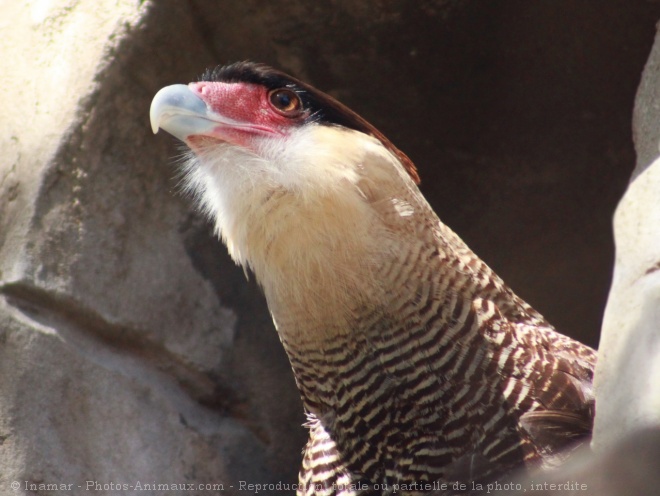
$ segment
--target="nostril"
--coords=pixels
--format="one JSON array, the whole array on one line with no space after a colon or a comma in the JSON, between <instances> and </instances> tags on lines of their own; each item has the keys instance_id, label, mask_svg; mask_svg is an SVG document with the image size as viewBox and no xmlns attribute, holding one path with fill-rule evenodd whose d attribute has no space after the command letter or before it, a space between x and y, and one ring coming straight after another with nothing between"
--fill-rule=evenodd
<instances>
[{"instance_id":1,"label":"nostril","mask_svg":"<svg viewBox=\"0 0 660 496\"><path fill-rule=\"evenodd\" d=\"M196 82L198 83L190 83L189 86L191 90L202 95L204 95L208 94L208 86L206 83L200 82Z\"/></svg>"}]
</instances>

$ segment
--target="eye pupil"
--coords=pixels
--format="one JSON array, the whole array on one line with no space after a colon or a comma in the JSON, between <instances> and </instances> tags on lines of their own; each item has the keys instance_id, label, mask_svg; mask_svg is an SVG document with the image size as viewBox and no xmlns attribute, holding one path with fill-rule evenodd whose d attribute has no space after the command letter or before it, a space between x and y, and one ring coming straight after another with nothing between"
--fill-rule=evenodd
<instances>
[{"instance_id":1,"label":"eye pupil","mask_svg":"<svg viewBox=\"0 0 660 496\"><path fill-rule=\"evenodd\" d=\"M301 101L294 91L286 89L278 89L272 91L269 98L272 105L281 112L289 113L296 112L301 108Z\"/></svg>"},{"instance_id":2,"label":"eye pupil","mask_svg":"<svg viewBox=\"0 0 660 496\"><path fill-rule=\"evenodd\" d=\"M285 108L287 107L291 104L291 100L290 95L283 93L278 93L277 95L278 105Z\"/></svg>"}]
</instances>

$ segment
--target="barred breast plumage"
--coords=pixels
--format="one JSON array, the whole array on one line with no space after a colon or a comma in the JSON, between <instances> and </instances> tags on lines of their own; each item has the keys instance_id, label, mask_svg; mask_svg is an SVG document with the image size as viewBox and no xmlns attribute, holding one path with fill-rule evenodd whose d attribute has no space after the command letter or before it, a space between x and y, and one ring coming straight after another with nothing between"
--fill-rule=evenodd
<instances>
[{"instance_id":1,"label":"barred breast plumage","mask_svg":"<svg viewBox=\"0 0 660 496\"><path fill-rule=\"evenodd\" d=\"M362 301L351 313L350 332L337 332L326 340L288 340L284 330L282 336L310 417L311 436L301 474L307 494L388 494L385 490L355 491L354 487L398 488L400 494L428 494L434 482L469 481L475 485L503 475L520 466L553 465L560 461L562 451L590 433L593 410L591 383L595 354L591 349L555 332L550 325L518 297L436 217L420 196L408 216L419 216L419 232L397 239L395 250L370 256L379 262L377 272L379 289L375 304ZM281 323L286 330L291 314Z\"/></svg>"}]
</instances>

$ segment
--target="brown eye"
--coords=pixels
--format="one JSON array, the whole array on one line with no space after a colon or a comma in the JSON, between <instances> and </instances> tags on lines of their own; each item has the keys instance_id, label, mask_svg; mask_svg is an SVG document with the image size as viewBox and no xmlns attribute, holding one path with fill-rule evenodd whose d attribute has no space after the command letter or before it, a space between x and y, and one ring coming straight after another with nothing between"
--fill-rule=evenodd
<instances>
[{"instance_id":1,"label":"brown eye","mask_svg":"<svg viewBox=\"0 0 660 496\"><path fill-rule=\"evenodd\" d=\"M300 111L302 104L300 99L295 92L287 89L278 89L270 91L269 95L269 99L274 108L280 112L286 114L292 114Z\"/></svg>"}]
</instances>

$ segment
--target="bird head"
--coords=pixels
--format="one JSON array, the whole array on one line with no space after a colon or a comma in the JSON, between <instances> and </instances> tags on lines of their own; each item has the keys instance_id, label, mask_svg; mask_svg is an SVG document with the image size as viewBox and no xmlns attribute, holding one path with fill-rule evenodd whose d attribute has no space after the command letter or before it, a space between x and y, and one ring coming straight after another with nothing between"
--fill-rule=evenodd
<instances>
[{"instance_id":1,"label":"bird head","mask_svg":"<svg viewBox=\"0 0 660 496\"><path fill-rule=\"evenodd\" d=\"M316 258L323 249L340 251L349 259L378 216L372 207L376 202L406 211L405 196L417 190L418 175L410 159L371 124L334 98L299 80L264 65L242 62L208 71L199 82L162 88L154 98L149 112L154 133L163 129L185 143L189 149L184 165L185 184L212 219L235 261L254 270L259 278L259 264L271 274L284 256L302 263L310 258L310 247Z\"/></svg>"},{"instance_id":2,"label":"bird head","mask_svg":"<svg viewBox=\"0 0 660 496\"><path fill-rule=\"evenodd\" d=\"M273 152L283 149L284 143L288 145L297 137L297 132L316 124L357 131L374 138L398 158L415 182L420 183L415 167L408 157L396 147L372 125L356 113L330 96L295 78L262 64L243 62L207 71L198 82L168 86L160 90L154 98L150 111L152 130L156 133L161 128L184 142L195 152L201 152L207 144L213 145L222 142L239 146L257 155L267 159L277 158Z\"/></svg>"}]
</instances>

